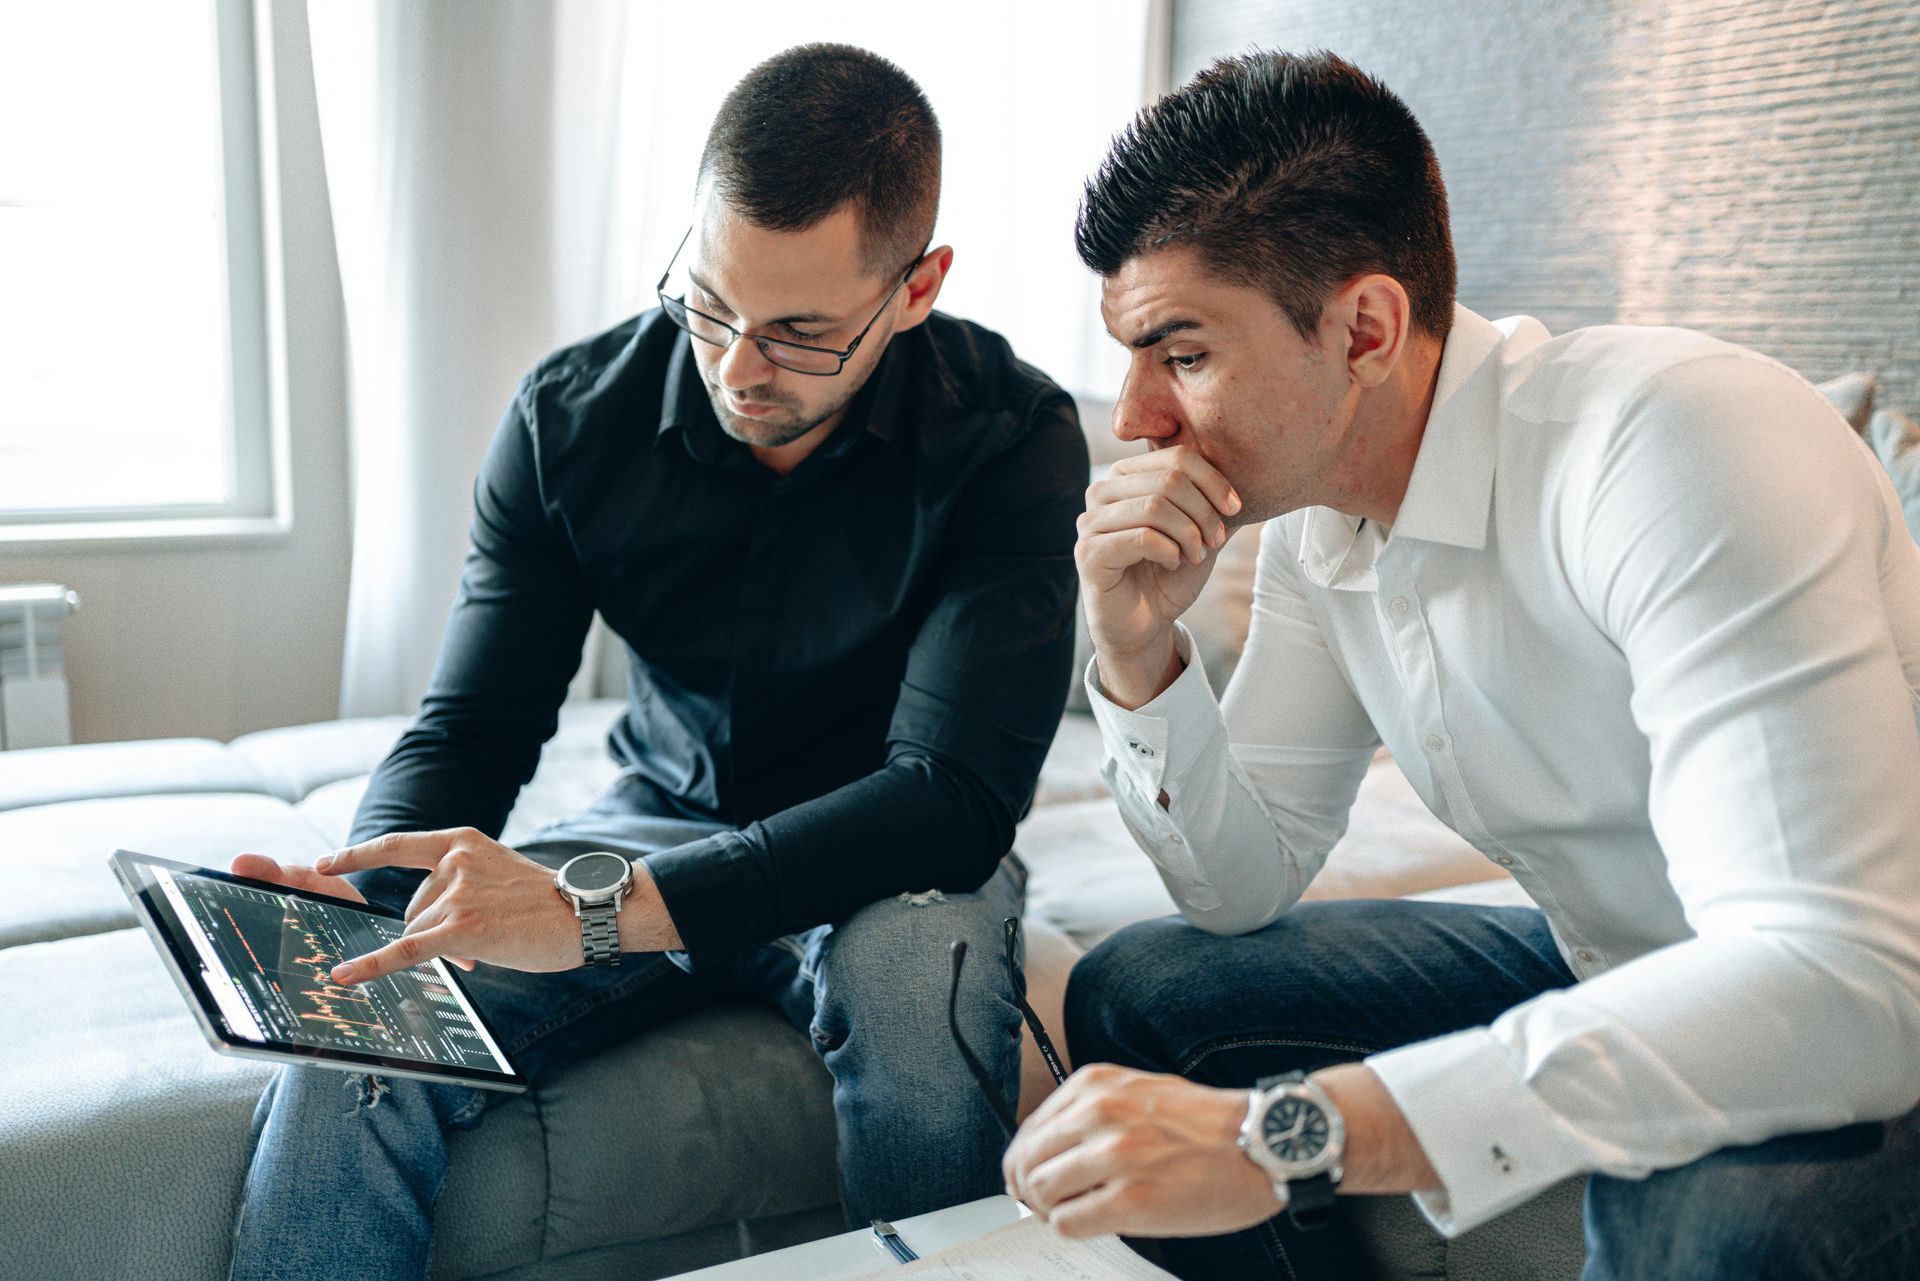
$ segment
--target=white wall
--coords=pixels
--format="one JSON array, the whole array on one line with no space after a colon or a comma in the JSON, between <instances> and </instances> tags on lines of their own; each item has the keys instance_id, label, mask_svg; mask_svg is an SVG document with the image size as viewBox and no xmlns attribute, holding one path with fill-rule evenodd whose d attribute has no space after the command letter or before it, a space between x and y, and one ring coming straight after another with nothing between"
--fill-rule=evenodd
<instances>
[{"instance_id":1,"label":"white wall","mask_svg":"<svg viewBox=\"0 0 1920 1281\"><path fill-rule=\"evenodd\" d=\"M282 215L286 386L294 525L286 536L217 543L0 544L0 582L55 580L78 590L84 604L62 630L76 742L175 736L230 737L259 728L330 718L337 710L349 546L343 324L308 53L304 0L274 0L267 37L277 90L278 201Z\"/></svg>"}]
</instances>

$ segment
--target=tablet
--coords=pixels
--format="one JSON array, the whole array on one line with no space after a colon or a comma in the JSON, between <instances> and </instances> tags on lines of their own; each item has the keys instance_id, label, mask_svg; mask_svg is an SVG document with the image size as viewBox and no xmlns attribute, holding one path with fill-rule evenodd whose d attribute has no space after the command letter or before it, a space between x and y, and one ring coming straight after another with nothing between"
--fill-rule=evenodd
<instances>
[{"instance_id":1,"label":"tablet","mask_svg":"<svg viewBox=\"0 0 1920 1281\"><path fill-rule=\"evenodd\" d=\"M527 1089L527 1080L504 1053L451 966L439 958L363 984L342 987L328 978L333 965L384 946L402 934L404 919L385 909L120 849L108 860L213 1048L224 1054L519 1092Z\"/></svg>"}]
</instances>

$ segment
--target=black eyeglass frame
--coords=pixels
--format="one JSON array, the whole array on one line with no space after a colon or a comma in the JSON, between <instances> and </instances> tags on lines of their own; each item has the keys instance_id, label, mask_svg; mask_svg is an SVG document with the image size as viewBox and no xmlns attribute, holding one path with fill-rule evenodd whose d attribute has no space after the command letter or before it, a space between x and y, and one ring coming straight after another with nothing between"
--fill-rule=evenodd
<instances>
[{"instance_id":1,"label":"black eyeglass frame","mask_svg":"<svg viewBox=\"0 0 1920 1281\"><path fill-rule=\"evenodd\" d=\"M954 940L950 945L950 986L948 1006L948 1020L951 1034L960 1053L1007 1138L1011 1140L1017 1129L1016 1114L993 1083L985 1068L965 1039L957 1019L957 996L968 947L965 940ZM1025 975L1017 957L1021 934L1020 917L1010 916L1003 919L1004 959L1014 1000L1056 1082L1065 1083L1067 1074L1053 1042L1027 999Z\"/></svg>"},{"instance_id":2,"label":"black eyeglass frame","mask_svg":"<svg viewBox=\"0 0 1920 1281\"><path fill-rule=\"evenodd\" d=\"M747 334L730 324L689 305L684 298L674 298L664 292L673 267L692 232L689 226L656 285L656 295L663 311L674 323L691 337L725 350L743 338L751 340L766 360L778 368L804 376L835 377L842 373L846 364L858 350L867 335L925 258L925 250L918 254L860 332L844 350ZM800 369L780 362L770 348L784 348L838 358L838 366L832 371ZM687 315L697 316L733 335L723 344L694 331L686 319Z\"/></svg>"}]
</instances>

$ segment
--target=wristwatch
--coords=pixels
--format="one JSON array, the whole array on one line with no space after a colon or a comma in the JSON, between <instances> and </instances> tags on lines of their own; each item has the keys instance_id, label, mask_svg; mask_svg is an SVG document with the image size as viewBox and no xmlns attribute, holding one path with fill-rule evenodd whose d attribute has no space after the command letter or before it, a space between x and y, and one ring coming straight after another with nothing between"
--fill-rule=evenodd
<instances>
[{"instance_id":1,"label":"wristwatch","mask_svg":"<svg viewBox=\"0 0 1920 1281\"><path fill-rule=\"evenodd\" d=\"M562 865L555 876L555 886L559 893L571 902L579 919L585 963L590 966L610 966L618 964L620 957L617 915L624 896L632 884L633 870L629 861L620 855L603 851L593 851L576 856Z\"/></svg>"},{"instance_id":2,"label":"wristwatch","mask_svg":"<svg viewBox=\"0 0 1920 1281\"><path fill-rule=\"evenodd\" d=\"M1261 1079L1250 1095L1248 1111L1239 1132L1238 1145L1271 1181L1296 1228L1316 1228L1325 1224L1333 1207L1335 1188L1343 1174L1344 1122L1332 1100L1319 1085L1298 1072Z\"/></svg>"}]
</instances>

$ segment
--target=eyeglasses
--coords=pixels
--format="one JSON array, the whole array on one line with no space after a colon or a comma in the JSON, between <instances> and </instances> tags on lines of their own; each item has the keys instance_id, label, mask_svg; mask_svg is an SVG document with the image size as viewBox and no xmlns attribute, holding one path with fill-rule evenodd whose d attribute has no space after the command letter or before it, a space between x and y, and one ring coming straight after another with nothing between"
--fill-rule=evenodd
<instances>
[{"instance_id":1,"label":"eyeglasses","mask_svg":"<svg viewBox=\"0 0 1920 1281\"><path fill-rule=\"evenodd\" d=\"M1008 1139L1012 1138L1017 1128L1014 1109L1009 1106L961 1032L957 1016L957 997L968 947L965 940L955 940L950 944L951 972L948 1013L950 1031L962 1057ZM1004 958L1014 999L1055 1081L1064 1084L1067 1074L1054 1044L1028 1001L1025 976L1018 960L1021 932L1020 918L1011 916L1003 919Z\"/></svg>"},{"instance_id":2,"label":"eyeglasses","mask_svg":"<svg viewBox=\"0 0 1920 1281\"><path fill-rule=\"evenodd\" d=\"M917 267L923 255L916 257L865 326L844 350L839 350L746 334L726 322L689 306L683 297L670 296L664 291L674 264L692 232L689 227L655 288L662 311L680 328L693 337L724 349L740 338L749 338L768 362L779 368L809 376L832 377L841 373L847 361L855 354L866 336Z\"/></svg>"}]
</instances>

